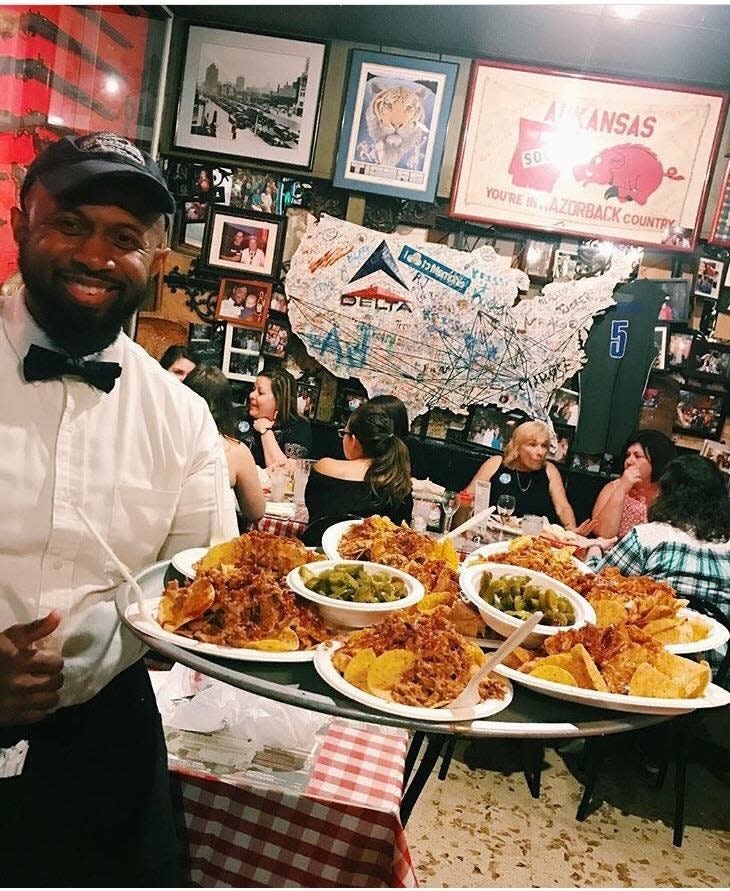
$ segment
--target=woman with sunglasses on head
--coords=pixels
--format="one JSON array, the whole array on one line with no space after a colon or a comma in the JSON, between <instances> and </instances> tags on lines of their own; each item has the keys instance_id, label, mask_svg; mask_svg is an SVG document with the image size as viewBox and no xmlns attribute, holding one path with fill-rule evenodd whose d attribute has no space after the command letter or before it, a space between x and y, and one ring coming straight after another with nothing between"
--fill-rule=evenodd
<instances>
[{"instance_id":1,"label":"woman with sunglasses on head","mask_svg":"<svg viewBox=\"0 0 730 891\"><path fill-rule=\"evenodd\" d=\"M366 402L352 413L345 428L340 431L345 459L322 458L313 466L305 492L305 499L310 525L323 517L351 515L365 517L375 514L387 516L396 523L410 519L412 507L410 464L407 448L401 439L395 435L393 422L388 414L377 406Z\"/></svg>"}]
</instances>

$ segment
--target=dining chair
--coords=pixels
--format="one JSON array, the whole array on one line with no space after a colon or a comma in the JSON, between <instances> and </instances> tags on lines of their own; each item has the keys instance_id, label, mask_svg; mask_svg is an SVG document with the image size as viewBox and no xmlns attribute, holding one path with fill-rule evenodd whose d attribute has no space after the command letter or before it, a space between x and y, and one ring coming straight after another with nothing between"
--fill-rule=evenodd
<instances>
[{"instance_id":1,"label":"dining chair","mask_svg":"<svg viewBox=\"0 0 730 891\"><path fill-rule=\"evenodd\" d=\"M666 777L670 760L675 762L673 833L673 846L681 847L684 835L685 819L686 776L690 754L701 760L709 758L708 763L715 768L730 764L730 749L702 741L696 733L702 722L702 710L679 716L661 726L662 744L657 750L659 754L658 765L654 787L661 788ZM608 752L607 739L600 737L586 738L584 754L585 774L583 794L576 813L576 819L582 822L587 818L601 767ZM730 631L730 620L721 609L700 597L690 595L687 599L689 608L715 619ZM728 645L725 655L713 674L713 683L724 686L730 670L730 645ZM730 771L725 768L729 780ZM642 733L652 734L651 730ZM671 732L666 735L667 728Z\"/></svg>"}]
</instances>

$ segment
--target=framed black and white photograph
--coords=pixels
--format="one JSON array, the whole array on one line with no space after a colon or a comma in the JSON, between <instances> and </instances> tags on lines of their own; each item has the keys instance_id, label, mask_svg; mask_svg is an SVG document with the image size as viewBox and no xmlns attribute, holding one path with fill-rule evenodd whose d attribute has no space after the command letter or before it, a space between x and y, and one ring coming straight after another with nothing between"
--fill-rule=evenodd
<instances>
[{"instance_id":1,"label":"framed black and white photograph","mask_svg":"<svg viewBox=\"0 0 730 891\"><path fill-rule=\"evenodd\" d=\"M263 335L261 351L264 355L281 359L285 357L290 334L290 327L286 320L270 316L266 322Z\"/></svg>"},{"instance_id":2,"label":"framed black and white photograph","mask_svg":"<svg viewBox=\"0 0 730 891\"><path fill-rule=\"evenodd\" d=\"M573 252L562 249L556 249L553 262L552 281L569 281L575 279L578 256L577 252Z\"/></svg>"},{"instance_id":3,"label":"framed black and white photograph","mask_svg":"<svg viewBox=\"0 0 730 891\"><path fill-rule=\"evenodd\" d=\"M210 204L200 200L182 200L178 204L173 240L173 247L199 252L202 247L206 223L210 209Z\"/></svg>"},{"instance_id":4,"label":"framed black and white photograph","mask_svg":"<svg viewBox=\"0 0 730 891\"><path fill-rule=\"evenodd\" d=\"M189 326L188 347L200 363L211 365L220 368L222 363L226 324L221 323L191 323Z\"/></svg>"},{"instance_id":5,"label":"framed black and white photograph","mask_svg":"<svg viewBox=\"0 0 730 891\"><path fill-rule=\"evenodd\" d=\"M694 338L689 363L689 373L694 377L704 380L721 383L730 382L730 343L723 343L708 341L699 336Z\"/></svg>"},{"instance_id":6,"label":"framed black and white photograph","mask_svg":"<svg viewBox=\"0 0 730 891\"><path fill-rule=\"evenodd\" d=\"M282 37L190 24L187 28L186 43L180 77L178 108L173 148L209 155L251 160L260 165L273 164L305 169L311 167L319 116L327 47L326 42Z\"/></svg>"},{"instance_id":7,"label":"framed black and white photograph","mask_svg":"<svg viewBox=\"0 0 730 891\"><path fill-rule=\"evenodd\" d=\"M677 323L688 323L691 309L690 281L682 278L676 278L655 282L656 286L664 296L664 300L658 315L658 320Z\"/></svg>"},{"instance_id":8,"label":"framed black and white photograph","mask_svg":"<svg viewBox=\"0 0 730 891\"><path fill-rule=\"evenodd\" d=\"M273 290L270 303L270 311L285 314L288 312L288 300L283 290Z\"/></svg>"},{"instance_id":9,"label":"framed black and white photograph","mask_svg":"<svg viewBox=\"0 0 730 891\"><path fill-rule=\"evenodd\" d=\"M560 387L553 395L548 411L550 418L554 424L568 426L576 428L578 423L580 398L578 392Z\"/></svg>"},{"instance_id":10,"label":"framed black and white photograph","mask_svg":"<svg viewBox=\"0 0 730 891\"><path fill-rule=\"evenodd\" d=\"M687 367L695 335L689 332L677 332L671 331L669 336L668 359L668 367L671 369L681 369Z\"/></svg>"},{"instance_id":11,"label":"framed black and white photograph","mask_svg":"<svg viewBox=\"0 0 730 891\"><path fill-rule=\"evenodd\" d=\"M698 296L706 298L717 299L720 289L722 285L724 266L723 262L712 258L701 257L698 262L698 266L694 284L694 294Z\"/></svg>"},{"instance_id":12,"label":"framed black and white photograph","mask_svg":"<svg viewBox=\"0 0 730 891\"><path fill-rule=\"evenodd\" d=\"M447 410L437 409L431 409L426 416L425 437L442 441L453 441L454 437L461 438L467 422L467 419L463 416ZM452 431L450 439L449 431Z\"/></svg>"},{"instance_id":13,"label":"framed black and white photograph","mask_svg":"<svg viewBox=\"0 0 730 891\"><path fill-rule=\"evenodd\" d=\"M286 217L268 214L238 211L223 205L213 205L205 229L201 257L202 265L211 272L236 274L249 273L268 278L276 276L278 272L286 225Z\"/></svg>"},{"instance_id":14,"label":"framed black and white photograph","mask_svg":"<svg viewBox=\"0 0 730 891\"><path fill-rule=\"evenodd\" d=\"M261 348L261 332L231 325L231 347L234 349L251 353L258 354Z\"/></svg>"},{"instance_id":15,"label":"framed black and white photograph","mask_svg":"<svg viewBox=\"0 0 730 891\"><path fill-rule=\"evenodd\" d=\"M435 198L453 95L459 67L454 63L355 49L352 54L333 183L338 187L431 203Z\"/></svg>"},{"instance_id":16,"label":"framed black and white photograph","mask_svg":"<svg viewBox=\"0 0 730 891\"><path fill-rule=\"evenodd\" d=\"M707 389L703 387L686 385L679 390L674 429L682 433L709 438L717 438L722 430L724 419L724 393Z\"/></svg>"},{"instance_id":17,"label":"framed black and white photograph","mask_svg":"<svg viewBox=\"0 0 730 891\"><path fill-rule=\"evenodd\" d=\"M229 323L226 327L223 354L222 371L229 379L239 381L254 381L258 373L263 366L263 357L256 351L237 349L234 345L234 333L237 329Z\"/></svg>"},{"instance_id":18,"label":"framed black and white photograph","mask_svg":"<svg viewBox=\"0 0 730 891\"><path fill-rule=\"evenodd\" d=\"M669 323L663 322L655 324L654 331L654 342L655 358L651 367L653 371L662 371L667 370L668 366L669 330Z\"/></svg>"},{"instance_id":19,"label":"framed black and white photograph","mask_svg":"<svg viewBox=\"0 0 730 891\"><path fill-rule=\"evenodd\" d=\"M232 325L262 331L267 316L272 287L271 283L262 281L233 279L223 278L221 282L215 312L215 317Z\"/></svg>"}]
</instances>

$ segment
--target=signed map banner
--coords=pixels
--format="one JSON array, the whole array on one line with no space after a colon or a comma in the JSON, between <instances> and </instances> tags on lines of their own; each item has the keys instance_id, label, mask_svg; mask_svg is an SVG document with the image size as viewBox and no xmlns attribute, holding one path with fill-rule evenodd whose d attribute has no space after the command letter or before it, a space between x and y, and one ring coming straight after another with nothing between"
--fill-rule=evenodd
<instances>
[{"instance_id":1,"label":"signed map banner","mask_svg":"<svg viewBox=\"0 0 730 891\"><path fill-rule=\"evenodd\" d=\"M586 358L580 345L596 314L614 303L611 292L631 270L631 259L617 252L609 270L599 277L547 284L542 293L516 303L519 291L528 289L529 279L523 271L508 267L491 246L465 253L440 244L412 245L406 236L388 235L325 215L310 225L293 258L285 281L291 326L310 354L337 377L360 379L370 396L394 392L405 402L412 417L435 407L466 415L469 404L495 405L506 411L519 408L535 418L547 419L551 394L583 366Z\"/></svg>"},{"instance_id":2,"label":"signed map banner","mask_svg":"<svg viewBox=\"0 0 730 891\"><path fill-rule=\"evenodd\" d=\"M637 84L474 60L450 207L451 217L613 240L682 251L693 251L699 232L711 173L726 112L728 93L675 86Z\"/></svg>"}]
</instances>

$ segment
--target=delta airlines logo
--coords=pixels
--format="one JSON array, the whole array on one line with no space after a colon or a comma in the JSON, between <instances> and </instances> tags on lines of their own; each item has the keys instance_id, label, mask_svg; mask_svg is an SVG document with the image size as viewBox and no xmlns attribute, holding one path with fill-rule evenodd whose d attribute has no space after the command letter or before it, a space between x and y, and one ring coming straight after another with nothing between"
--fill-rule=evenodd
<instances>
[{"instance_id":1,"label":"delta airlines logo","mask_svg":"<svg viewBox=\"0 0 730 891\"><path fill-rule=\"evenodd\" d=\"M340 305L344 307L356 307L378 311L397 312L404 311L412 313L409 297L395 289L396 285L408 292L408 286L401 276L395 258L385 242L383 240L348 282L349 285L362 280L361 286L340 294ZM387 276L391 281L386 283L381 281L383 276ZM369 278L369 282L363 281Z\"/></svg>"}]
</instances>

